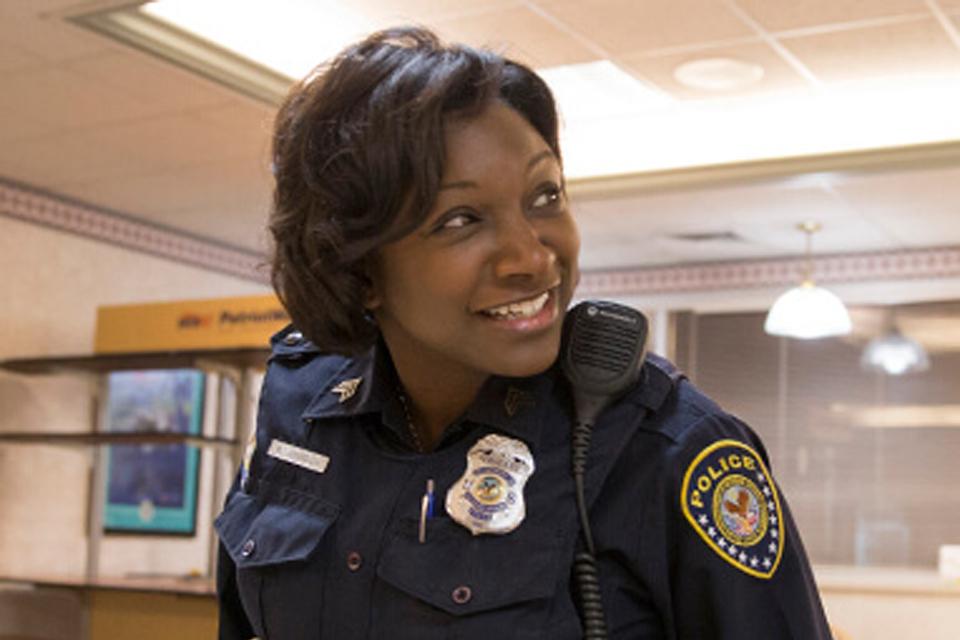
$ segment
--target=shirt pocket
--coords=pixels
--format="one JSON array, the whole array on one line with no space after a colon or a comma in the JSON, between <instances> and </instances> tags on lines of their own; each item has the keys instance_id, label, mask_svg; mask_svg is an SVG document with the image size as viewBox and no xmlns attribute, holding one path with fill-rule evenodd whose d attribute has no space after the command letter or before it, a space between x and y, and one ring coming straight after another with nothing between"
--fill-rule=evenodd
<instances>
[{"instance_id":1,"label":"shirt pocket","mask_svg":"<svg viewBox=\"0 0 960 640\"><path fill-rule=\"evenodd\" d=\"M317 552L326 533L339 516L339 507L327 501L292 489L274 487L268 499L239 492L235 493L215 522L215 528L225 549L235 564L238 591L249 621L261 640L272 638L295 640L299 638L317 638L320 626L319 612L322 599L323 567ZM282 612L292 610L304 611L304 616L298 618L295 632L286 629L290 617ZM302 601L307 593L311 599L309 603Z\"/></svg>"},{"instance_id":2,"label":"shirt pocket","mask_svg":"<svg viewBox=\"0 0 960 640\"><path fill-rule=\"evenodd\" d=\"M570 569L570 558L565 557L564 535L556 530L525 524L507 535L474 535L446 516L429 520L425 543L418 542L416 521L402 521L387 542L377 570L378 577L388 585L374 602L373 637L428 639L488 639L509 632L509 638L529 640L543 637L559 591L566 591L562 575ZM390 635L387 630L403 629L403 636Z\"/></svg>"}]
</instances>

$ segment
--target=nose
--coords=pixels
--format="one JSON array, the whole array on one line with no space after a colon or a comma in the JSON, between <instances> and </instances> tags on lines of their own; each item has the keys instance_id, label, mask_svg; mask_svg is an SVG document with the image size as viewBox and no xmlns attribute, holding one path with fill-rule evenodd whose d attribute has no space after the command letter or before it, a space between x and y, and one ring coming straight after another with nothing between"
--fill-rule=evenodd
<instances>
[{"instance_id":1,"label":"nose","mask_svg":"<svg viewBox=\"0 0 960 640\"><path fill-rule=\"evenodd\" d=\"M530 280L540 284L554 274L557 256L554 250L545 240L539 229L524 215L511 216L511 222L501 225L497 234L497 250L495 255L494 272L498 279L514 281Z\"/></svg>"}]
</instances>

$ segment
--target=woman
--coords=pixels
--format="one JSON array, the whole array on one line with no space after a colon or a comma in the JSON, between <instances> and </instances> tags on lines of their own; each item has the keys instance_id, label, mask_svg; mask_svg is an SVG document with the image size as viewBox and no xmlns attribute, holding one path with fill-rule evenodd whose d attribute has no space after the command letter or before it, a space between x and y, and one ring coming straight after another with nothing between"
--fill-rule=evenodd
<instances>
[{"instance_id":1,"label":"woman","mask_svg":"<svg viewBox=\"0 0 960 640\"><path fill-rule=\"evenodd\" d=\"M528 68L486 51L442 45L426 30L383 31L350 48L295 89L279 111L275 138L274 285L296 325L275 336L259 412L255 445L216 525L222 542L218 581L223 639L406 638L581 638L583 595L571 577L574 554L582 547L570 471L571 393L556 365L564 314L578 281L578 235L565 196L555 105L546 84ZM599 417L585 477L605 620L610 638L829 638L818 597L795 527L767 471L763 447L751 430L698 393L668 362L650 356L640 383Z\"/></svg>"}]
</instances>

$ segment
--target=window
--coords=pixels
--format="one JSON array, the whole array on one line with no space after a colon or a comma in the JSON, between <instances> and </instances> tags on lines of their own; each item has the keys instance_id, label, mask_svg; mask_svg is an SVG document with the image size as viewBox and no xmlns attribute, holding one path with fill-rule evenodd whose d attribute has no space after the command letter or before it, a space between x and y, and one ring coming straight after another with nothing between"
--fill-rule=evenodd
<instances>
[{"instance_id":1,"label":"window","mask_svg":"<svg viewBox=\"0 0 960 640\"><path fill-rule=\"evenodd\" d=\"M771 459L773 473L785 492L813 563L936 567L939 545L960 543L960 329L960 302L853 310L855 330L851 337L806 341L771 337L763 332L764 313L697 314L688 312L676 314L676 362L702 390L753 427L761 435ZM875 336L892 312L904 334L919 340L929 353L931 367L924 372L894 376L862 369L859 362L866 342Z\"/></svg>"}]
</instances>

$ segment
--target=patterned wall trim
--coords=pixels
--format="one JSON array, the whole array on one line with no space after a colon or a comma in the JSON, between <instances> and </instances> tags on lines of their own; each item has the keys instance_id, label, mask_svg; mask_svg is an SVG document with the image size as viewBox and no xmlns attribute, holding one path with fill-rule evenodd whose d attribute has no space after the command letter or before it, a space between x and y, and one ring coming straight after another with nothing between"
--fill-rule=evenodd
<instances>
[{"instance_id":1,"label":"patterned wall trim","mask_svg":"<svg viewBox=\"0 0 960 640\"><path fill-rule=\"evenodd\" d=\"M110 245L150 254L170 260L261 283L268 283L269 279L264 267L265 257L256 252L220 244L184 233L154 225L89 205L68 200L0 179L0 214L46 227L101 241Z\"/></svg>"},{"instance_id":2,"label":"patterned wall trim","mask_svg":"<svg viewBox=\"0 0 960 640\"><path fill-rule=\"evenodd\" d=\"M269 283L264 256L256 252L229 246L136 220L117 213L62 198L0 179L0 214L28 222L94 239L111 245L142 252L260 283ZM692 265L589 271L584 273L577 294L588 296L621 295L650 295L683 292L789 286L798 282L805 268L802 258L707 263ZM818 283L857 282L960 277L960 246L819 256L814 258L814 278Z\"/></svg>"},{"instance_id":3,"label":"patterned wall trim","mask_svg":"<svg viewBox=\"0 0 960 640\"><path fill-rule=\"evenodd\" d=\"M584 272L578 294L592 296L615 295L650 295L683 292L790 286L799 282L804 271L805 260L801 258L720 262L690 265ZM817 283L824 284L830 283L952 278L960 276L960 247L941 247L898 251L829 255L814 257L813 276Z\"/></svg>"}]
</instances>

